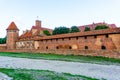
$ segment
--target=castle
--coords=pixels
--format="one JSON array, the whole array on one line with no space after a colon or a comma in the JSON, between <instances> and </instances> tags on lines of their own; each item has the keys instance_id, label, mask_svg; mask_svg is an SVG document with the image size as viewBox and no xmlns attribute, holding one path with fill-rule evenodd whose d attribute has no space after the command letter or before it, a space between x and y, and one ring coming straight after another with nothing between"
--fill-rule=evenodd
<instances>
[{"instance_id":1,"label":"castle","mask_svg":"<svg viewBox=\"0 0 120 80\"><path fill-rule=\"evenodd\" d=\"M43 32L43 30L48 30L51 34L53 30L52 29L44 28L42 27L42 23L40 20L36 20L35 22L35 26L31 26L33 27L29 30L24 31L22 35L19 36L19 30L15 23L13 22L10 24L6 30L7 30L7 40L6 44L2 45L0 45L0 51L17 52L26 52L49 53L63 54L70 55L68 54L80 55L84 55L101 56L112 57L116 58L120 58L120 52L119 54L120 48L120 28L118 28L114 25L116 24L107 24L103 22L104 23L95 23L88 25L80 26L79 25L79 29L81 29L81 32L72 33L56 35L46 36ZM104 24L109 26L110 27L109 29L99 30L92 30L94 29L96 25L101 25L99 24ZM88 31L84 32L84 30L85 26L90 27L91 29L91 31Z\"/></svg>"}]
</instances>

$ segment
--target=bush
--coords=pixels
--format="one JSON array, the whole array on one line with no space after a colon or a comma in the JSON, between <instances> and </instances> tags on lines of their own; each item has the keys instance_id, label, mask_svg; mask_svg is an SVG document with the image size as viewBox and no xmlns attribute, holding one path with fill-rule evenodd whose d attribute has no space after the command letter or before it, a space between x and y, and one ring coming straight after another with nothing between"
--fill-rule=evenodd
<instances>
[{"instance_id":1,"label":"bush","mask_svg":"<svg viewBox=\"0 0 120 80\"><path fill-rule=\"evenodd\" d=\"M49 31L48 30L44 30L43 32L45 35L50 36L51 35Z\"/></svg>"},{"instance_id":2,"label":"bush","mask_svg":"<svg viewBox=\"0 0 120 80\"><path fill-rule=\"evenodd\" d=\"M6 37L2 38L0 38L0 44L5 44L6 42Z\"/></svg>"},{"instance_id":3,"label":"bush","mask_svg":"<svg viewBox=\"0 0 120 80\"><path fill-rule=\"evenodd\" d=\"M95 31L96 30L106 29L110 27L109 26L105 25L99 25L95 27Z\"/></svg>"},{"instance_id":4,"label":"bush","mask_svg":"<svg viewBox=\"0 0 120 80\"><path fill-rule=\"evenodd\" d=\"M70 33L71 32L72 33L76 32L80 32L79 28L76 26L72 26L71 29Z\"/></svg>"},{"instance_id":5,"label":"bush","mask_svg":"<svg viewBox=\"0 0 120 80\"><path fill-rule=\"evenodd\" d=\"M68 28L64 26L60 27L56 27L53 31L53 35L60 34L65 34L70 32L69 28Z\"/></svg>"},{"instance_id":6,"label":"bush","mask_svg":"<svg viewBox=\"0 0 120 80\"><path fill-rule=\"evenodd\" d=\"M85 30L83 31L90 31L90 28L89 27L85 27Z\"/></svg>"}]
</instances>

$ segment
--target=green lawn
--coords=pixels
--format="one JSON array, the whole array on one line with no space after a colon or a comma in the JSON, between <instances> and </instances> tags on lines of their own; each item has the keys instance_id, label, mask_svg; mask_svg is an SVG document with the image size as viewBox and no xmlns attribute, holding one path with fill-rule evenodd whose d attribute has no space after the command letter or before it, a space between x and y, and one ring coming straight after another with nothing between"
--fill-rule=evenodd
<instances>
[{"instance_id":1,"label":"green lawn","mask_svg":"<svg viewBox=\"0 0 120 80\"><path fill-rule=\"evenodd\" d=\"M2 72L8 75L8 76L13 78L13 80L99 80L95 78L92 78L84 76L78 75L74 75L67 73L59 73L51 71L45 70L33 70L19 69L10 69L0 68L0 72Z\"/></svg>"},{"instance_id":2,"label":"green lawn","mask_svg":"<svg viewBox=\"0 0 120 80\"><path fill-rule=\"evenodd\" d=\"M120 65L120 59L108 58L102 57L98 57L86 56L82 56L68 55L62 55L52 54L48 54L38 53L40 54L36 53L20 53L6 52L0 52L0 56L6 56L15 57L28 58L39 59L54 60L69 61L75 62L90 63L101 64L105 64L110 65L108 64Z\"/></svg>"}]
</instances>

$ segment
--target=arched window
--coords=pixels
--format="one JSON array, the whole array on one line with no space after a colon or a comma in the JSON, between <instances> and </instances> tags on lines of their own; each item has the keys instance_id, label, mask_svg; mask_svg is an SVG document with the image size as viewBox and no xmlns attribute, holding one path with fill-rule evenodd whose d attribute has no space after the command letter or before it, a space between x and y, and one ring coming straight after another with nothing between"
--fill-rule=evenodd
<instances>
[{"instance_id":1,"label":"arched window","mask_svg":"<svg viewBox=\"0 0 120 80\"><path fill-rule=\"evenodd\" d=\"M46 46L46 49L48 49L48 46Z\"/></svg>"},{"instance_id":2,"label":"arched window","mask_svg":"<svg viewBox=\"0 0 120 80\"><path fill-rule=\"evenodd\" d=\"M72 49L71 45L70 47L69 45L69 49Z\"/></svg>"},{"instance_id":3,"label":"arched window","mask_svg":"<svg viewBox=\"0 0 120 80\"><path fill-rule=\"evenodd\" d=\"M36 48L39 49L39 47Z\"/></svg>"},{"instance_id":4,"label":"arched window","mask_svg":"<svg viewBox=\"0 0 120 80\"><path fill-rule=\"evenodd\" d=\"M87 36L83 37L86 39L87 39Z\"/></svg>"},{"instance_id":5,"label":"arched window","mask_svg":"<svg viewBox=\"0 0 120 80\"><path fill-rule=\"evenodd\" d=\"M59 39L56 39L56 43L58 40Z\"/></svg>"},{"instance_id":6,"label":"arched window","mask_svg":"<svg viewBox=\"0 0 120 80\"><path fill-rule=\"evenodd\" d=\"M107 48L105 46L101 46L101 49L104 50Z\"/></svg>"},{"instance_id":7,"label":"arched window","mask_svg":"<svg viewBox=\"0 0 120 80\"><path fill-rule=\"evenodd\" d=\"M58 45L57 47L56 45L56 49L59 49Z\"/></svg>"},{"instance_id":8,"label":"arched window","mask_svg":"<svg viewBox=\"0 0 120 80\"><path fill-rule=\"evenodd\" d=\"M88 46L85 46L85 49L88 49Z\"/></svg>"},{"instance_id":9,"label":"arched window","mask_svg":"<svg viewBox=\"0 0 120 80\"><path fill-rule=\"evenodd\" d=\"M76 40L78 40L78 37L76 37Z\"/></svg>"},{"instance_id":10,"label":"arched window","mask_svg":"<svg viewBox=\"0 0 120 80\"><path fill-rule=\"evenodd\" d=\"M69 39L70 40L71 40L70 36Z\"/></svg>"},{"instance_id":11,"label":"arched window","mask_svg":"<svg viewBox=\"0 0 120 80\"><path fill-rule=\"evenodd\" d=\"M94 37L95 38L97 38L96 34Z\"/></svg>"},{"instance_id":12,"label":"arched window","mask_svg":"<svg viewBox=\"0 0 120 80\"><path fill-rule=\"evenodd\" d=\"M109 38L109 36L110 35L106 34L106 38Z\"/></svg>"}]
</instances>

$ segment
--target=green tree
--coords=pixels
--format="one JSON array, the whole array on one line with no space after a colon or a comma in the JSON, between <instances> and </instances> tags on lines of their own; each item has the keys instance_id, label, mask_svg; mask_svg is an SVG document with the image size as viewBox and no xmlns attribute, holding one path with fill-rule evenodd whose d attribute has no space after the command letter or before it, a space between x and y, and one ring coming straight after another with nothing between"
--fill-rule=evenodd
<instances>
[{"instance_id":1,"label":"green tree","mask_svg":"<svg viewBox=\"0 0 120 80\"><path fill-rule=\"evenodd\" d=\"M52 34L54 35L59 34L64 34L69 33L69 28L68 28L64 26L59 26L61 27L57 27L54 29Z\"/></svg>"},{"instance_id":2,"label":"green tree","mask_svg":"<svg viewBox=\"0 0 120 80\"><path fill-rule=\"evenodd\" d=\"M2 38L0 38L0 44L2 44Z\"/></svg>"},{"instance_id":3,"label":"green tree","mask_svg":"<svg viewBox=\"0 0 120 80\"><path fill-rule=\"evenodd\" d=\"M71 29L70 33L71 32L72 33L76 32L80 32L79 28L76 26L72 26Z\"/></svg>"},{"instance_id":4,"label":"green tree","mask_svg":"<svg viewBox=\"0 0 120 80\"><path fill-rule=\"evenodd\" d=\"M43 33L48 36L50 36L51 35L49 31L47 30L43 30Z\"/></svg>"},{"instance_id":5,"label":"green tree","mask_svg":"<svg viewBox=\"0 0 120 80\"><path fill-rule=\"evenodd\" d=\"M6 42L6 37L2 38L0 38L0 44L5 44Z\"/></svg>"},{"instance_id":6,"label":"green tree","mask_svg":"<svg viewBox=\"0 0 120 80\"><path fill-rule=\"evenodd\" d=\"M105 25L99 25L95 27L95 31L96 30L106 29L110 27L109 26Z\"/></svg>"},{"instance_id":7,"label":"green tree","mask_svg":"<svg viewBox=\"0 0 120 80\"><path fill-rule=\"evenodd\" d=\"M85 27L85 30L83 31L90 31L90 28L89 27Z\"/></svg>"}]
</instances>

